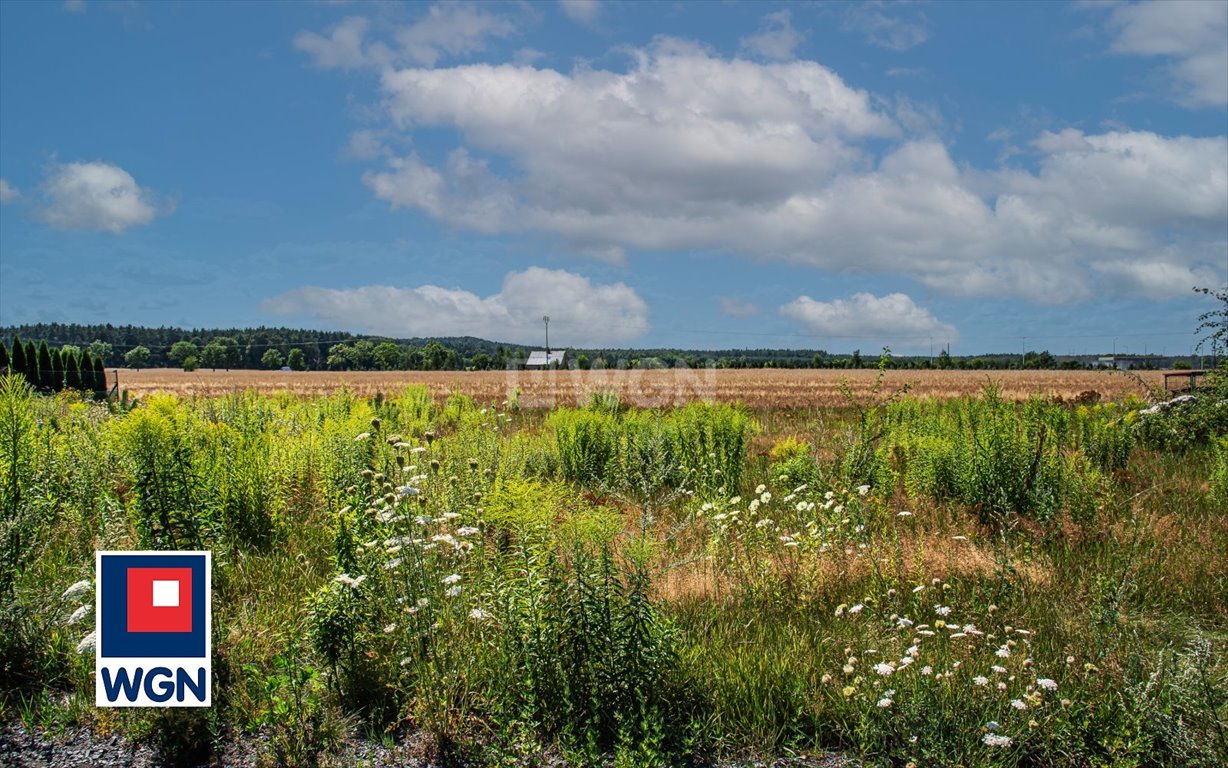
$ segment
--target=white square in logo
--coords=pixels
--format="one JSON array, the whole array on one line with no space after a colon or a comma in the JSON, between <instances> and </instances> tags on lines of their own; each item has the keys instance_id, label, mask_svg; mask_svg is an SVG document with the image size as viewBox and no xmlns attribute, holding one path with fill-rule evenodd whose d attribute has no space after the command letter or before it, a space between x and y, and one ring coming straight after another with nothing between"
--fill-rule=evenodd
<instances>
[{"instance_id":1,"label":"white square in logo","mask_svg":"<svg viewBox=\"0 0 1228 768\"><path fill-rule=\"evenodd\" d=\"M152 607L179 607L179 582L174 580L154 580L152 583Z\"/></svg>"}]
</instances>

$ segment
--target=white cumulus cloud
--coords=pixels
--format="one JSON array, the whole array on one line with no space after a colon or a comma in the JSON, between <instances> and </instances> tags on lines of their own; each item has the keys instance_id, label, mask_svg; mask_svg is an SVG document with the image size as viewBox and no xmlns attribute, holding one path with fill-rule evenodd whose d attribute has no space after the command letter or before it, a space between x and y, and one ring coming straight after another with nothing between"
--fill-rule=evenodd
<instances>
[{"instance_id":1,"label":"white cumulus cloud","mask_svg":"<svg viewBox=\"0 0 1228 768\"><path fill-rule=\"evenodd\" d=\"M566 16L578 23L590 25L596 22L601 12L601 0L558 0L560 6Z\"/></svg>"},{"instance_id":2,"label":"white cumulus cloud","mask_svg":"<svg viewBox=\"0 0 1228 768\"><path fill-rule=\"evenodd\" d=\"M843 24L844 30L861 33L867 43L890 50L903 51L921 44L929 39L930 33L928 20L920 10L906 8L903 4L894 4L889 7L879 1L853 4L845 13Z\"/></svg>"},{"instance_id":3,"label":"white cumulus cloud","mask_svg":"<svg viewBox=\"0 0 1228 768\"><path fill-rule=\"evenodd\" d=\"M1116 34L1110 50L1123 54L1164 57L1170 60L1168 71L1178 90L1174 97L1182 103L1194 107L1228 106L1228 3L1211 0L1166 0L1162 2L1125 3L1113 6L1108 21L1109 28Z\"/></svg>"},{"instance_id":4,"label":"white cumulus cloud","mask_svg":"<svg viewBox=\"0 0 1228 768\"><path fill-rule=\"evenodd\" d=\"M368 66L374 63L375 54L366 50L364 46L364 37L370 24L366 18L354 16L345 19L334 26L327 35L310 32L302 32L294 38L294 43L297 48L310 56L314 65L322 69L354 69Z\"/></svg>"},{"instance_id":5,"label":"white cumulus cloud","mask_svg":"<svg viewBox=\"0 0 1228 768\"><path fill-rule=\"evenodd\" d=\"M404 69L383 74L388 116L398 128L456 127L468 142L437 169L416 156L394 159L385 170L370 172L365 179L378 196L398 206L415 207L464 227L480 219L484 231L535 229L560 233L580 249L611 246L656 247L712 226L714 216L783 205L793 193L864 161L864 153L846 143L845 138L896 135L897 125L871 107L867 93L847 87L833 72L810 61L768 65L718 59L693 45L662 39L650 50L637 52L635 66L623 73L582 68L569 75L548 69L509 65L474 65L443 69ZM492 172L479 152L507 158L517 171L515 180Z\"/></svg>"},{"instance_id":6,"label":"white cumulus cloud","mask_svg":"<svg viewBox=\"0 0 1228 768\"><path fill-rule=\"evenodd\" d=\"M69 230L96 230L118 234L132 227L151 223L160 212L152 194L138 185L132 175L117 165L97 161L80 163L65 163L54 166L41 187L47 204L40 211L41 217L53 227Z\"/></svg>"},{"instance_id":7,"label":"white cumulus cloud","mask_svg":"<svg viewBox=\"0 0 1228 768\"><path fill-rule=\"evenodd\" d=\"M389 40L373 39L370 20L360 16L348 17L330 29L327 34L304 31L295 36L294 45L310 57L314 66L323 69L341 69L378 68L406 63L433 66L442 58L466 56L483 51L491 38L507 38L516 32L516 26L506 17L466 3L450 2L429 6L423 16L411 24L392 27Z\"/></svg>"},{"instance_id":8,"label":"white cumulus cloud","mask_svg":"<svg viewBox=\"0 0 1228 768\"><path fill-rule=\"evenodd\" d=\"M427 285L417 287L369 286L347 289L303 287L265 301L264 310L275 314L311 316L341 327L392 337L469 335L500 341L520 343L541 343L543 315L551 316L551 343L560 346L597 346L630 341L649 331L648 307L634 289L622 283L595 284L583 276L565 271L532 267L524 271L508 273L499 292L483 298L468 290Z\"/></svg>"},{"instance_id":9,"label":"white cumulus cloud","mask_svg":"<svg viewBox=\"0 0 1228 768\"><path fill-rule=\"evenodd\" d=\"M753 316L759 312L759 308L756 304L734 297L721 297L717 300L719 309L722 313L736 317L743 318Z\"/></svg>"},{"instance_id":10,"label":"white cumulus cloud","mask_svg":"<svg viewBox=\"0 0 1228 768\"><path fill-rule=\"evenodd\" d=\"M20 191L15 187L10 185L5 179L0 178L0 204L12 202L20 199L21 195Z\"/></svg>"},{"instance_id":11,"label":"white cumulus cloud","mask_svg":"<svg viewBox=\"0 0 1228 768\"><path fill-rule=\"evenodd\" d=\"M1222 276L1217 274L1213 269L1205 267L1192 267L1159 260L1126 262L1098 262L1092 264L1092 268L1105 283L1125 292L1144 293L1155 298L1173 298L1190 297L1195 287L1214 286L1222 282Z\"/></svg>"},{"instance_id":12,"label":"white cumulus cloud","mask_svg":"<svg viewBox=\"0 0 1228 768\"><path fill-rule=\"evenodd\" d=\"M959 332L951 325L942 322L904 293L893 293L880 297L862 292L845 299L837 299L826 302L803 296L778 308L781 315L799 322L811 333L819 337L869 340L906 347L920 346L920 340L931 337L947 341L956 341Z\"/></svg>"},{"instance_id":13,"label":"white cumulus cloud","mask_svg":"<svg viewBox=\"0 0 1228 768\"><path fill-rule=\"evenodd\" d=\"M416 23L398 30L395 37L412 60L432 67L442 56L461 56L483 51L488 38L508 37L515 32L515 26L507 18L487 12L479 8L458 3L434 4L428 10L427 15Z\"/></svg>"},{"instance_id":14,"label":"white cumulus cloud","mask_svg":"<svg viewBox=\"0 0 1228 768\"><path fill-rule=\"evenodd\" d=\"M775 60L788 60L794 58L794 50L802 41L802 35L792 26L790 11L786 9L769 14L765 18L759 31L741 39L740 43L743 50L766 59Z\"/></svg>"},{"instance_id":15,"label":"white cumulus cloud","mask_svg":"<svg viewBox=\"0 0 1228 768\"><path fill-rule=\"evenodd\" d=\"M1222 265L1228 209L1228 138L1169 136L1124 128L1095 134L1072 129L1039 134L1029 145L1027 164L983 169L955 162L941 138L942 117L925 105L877 97L848 85L837 73L813 61L764 62L722 57L695 43L660 37L646 48L629 51L630 65L622 70L580 66L569 72L516 64L386 68L381 71L385 133L410 139L418 129L455 130L458 144L444 155L384 153L362 177L375 196L394 207L420 211L447 225L488 234L547 233L576 254L620 264L633 252L713 251L851 273L904 275L934 291L953 296L1020 296L1046 304L1078 301L1105 290L1158 298L1172 295L1173 274L1199 275ZM1165 280L1124 279L1144 263L1160 265Z\"/></svg>"}]
</instances>

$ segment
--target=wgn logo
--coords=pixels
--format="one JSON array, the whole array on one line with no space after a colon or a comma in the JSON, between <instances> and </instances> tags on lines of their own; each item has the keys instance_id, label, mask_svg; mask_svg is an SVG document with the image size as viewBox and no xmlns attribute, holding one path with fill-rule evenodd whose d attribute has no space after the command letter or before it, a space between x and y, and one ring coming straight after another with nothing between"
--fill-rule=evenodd
<instances>
[{"instance_id":1,"label":"wgn logo","mask_svg":"<svg viewBox=\"0 0 1228 768\"><path fill-rule=\"evenodd\" d=\"M163 706L168 707L206 707L211 705L211 554L207 552L96 552L97 602L96 706L105 707Z\"/></svg>"}]
</instances>

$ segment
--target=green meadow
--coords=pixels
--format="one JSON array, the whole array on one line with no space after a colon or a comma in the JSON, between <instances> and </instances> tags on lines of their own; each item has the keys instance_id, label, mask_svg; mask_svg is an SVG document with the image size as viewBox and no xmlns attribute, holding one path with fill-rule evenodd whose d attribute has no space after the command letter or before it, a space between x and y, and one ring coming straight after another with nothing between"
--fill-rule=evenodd
<instances>
[{"instance_id":1,"label":"green meadow","mask_svg":"<svg viewBox=\"0 0 1228 768\"><path fill-rule=\"evenodd\" d=\"M974 397L938 400L878 389L839 408L757 410L709 402L662 410L639 410L599 391L582 407L542 411L455 395L439 403L418 386L367 398L344 390L322 397L245 393L191 400L156 394L134 403L97 402L74 392L39 395L17 376L0 380L0 719L56 732L81 726L155 744L169 760L204 758L228 739L256 739L268 765L326 764L353 738L395 742L413 733L440 760L476 765L538 765L561 756L571 765L658 766L833 753L867 766L1216 766L1228 761L1228 394L1222 369L1195 401L1154 408L1145 397L1093 404L1004 400L991 388ZM210 549L213 553L214 706L207 710L94 708L93 551L101 549Z\"/></svg>"}]
</instances>

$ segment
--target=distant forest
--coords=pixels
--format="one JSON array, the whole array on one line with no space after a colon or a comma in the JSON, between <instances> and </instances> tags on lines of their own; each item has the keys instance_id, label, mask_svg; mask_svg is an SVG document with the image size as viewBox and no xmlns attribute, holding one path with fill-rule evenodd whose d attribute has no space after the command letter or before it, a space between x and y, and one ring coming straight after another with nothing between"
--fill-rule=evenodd
<instances>
[{"instance_id":1,"label":"distant forest","mask_svg":"<svg viewBox=\"0 0 1228 768\"><path fill-rule=\"evenodd\" d=\"M54 350L68 346L74 351L88 350L91 361L100 360L106 367L161 367L227 369L360 370L499 370L523 366L531 347L466 337L392 339L339 332L284 328L203 329L51 323L0 328L0 336L11 350L14 338L37 345L44 341ZM565 367L588 368L662 368L715 366L722 368L872 368L878 364L879 350L834 355L823 350L773 349L689 350L675 349L570 349ZM1085 360L1056 357L1047 351L952 358L944 349L934 356L891 356L889 367L915 369L1083 369Z\"/></svg>"}]
</instances>

